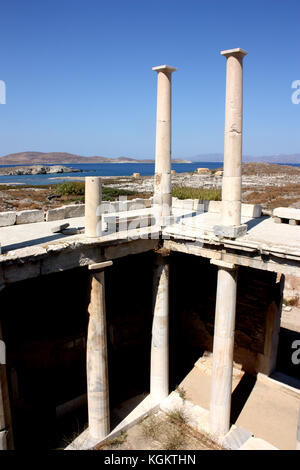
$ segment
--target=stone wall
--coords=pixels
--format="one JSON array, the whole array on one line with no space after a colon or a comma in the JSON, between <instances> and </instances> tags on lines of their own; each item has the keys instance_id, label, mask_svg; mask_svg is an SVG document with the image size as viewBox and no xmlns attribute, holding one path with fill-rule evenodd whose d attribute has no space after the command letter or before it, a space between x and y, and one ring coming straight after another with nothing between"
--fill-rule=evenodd
<instances>
[{"instance_id":1,"label":"stone wall","mask_svg":"<svg viewBox=\"0 0 300 470\"><path fill-rule=\"evenodd\" d=\"M4 212L0 212L0 227L9 226L17 224L23 224L61 220L69 218L84 217L85 213L85 204L71 204L45 211L43 210L31 210ZM127 199L115 201L103 201L101 207L103 213L113 213L127 211L132 211L151 207L153 199L152 197L148 199L139 198L133 199ZM172 203L174 208L183 209L189 209L193 211L219 213L221 209L221 201L211 201L196 199L190 199L180 200L176 198L172 198ZM242 204L242 216L255 218L261 216L261 206L258 204Z\"/></svg>"},{"instance_id":2,"label":"stone wall","mask_svg":"<svg viewBox=\"0 0 300 470\"><path fill-rule=\"evenodd\" d=\"M217 267L210 264L208 260L199 257L179 254L172 254L171 259L171 327L170 337L172 342L171 349L171 372L173 385L177 385L206 350L212 353L217 279ZM266 373L269 365L274 363L274 358L268 357L274 354L268 343L276 340L266 334L268 325L268 332L273 327L269 325L271 317L275 320L280 318L281 287L277 281L275 273L240 267L238 274L238 284L234 360L250 373L261 372Z\"/></svg>"}]
</instances>

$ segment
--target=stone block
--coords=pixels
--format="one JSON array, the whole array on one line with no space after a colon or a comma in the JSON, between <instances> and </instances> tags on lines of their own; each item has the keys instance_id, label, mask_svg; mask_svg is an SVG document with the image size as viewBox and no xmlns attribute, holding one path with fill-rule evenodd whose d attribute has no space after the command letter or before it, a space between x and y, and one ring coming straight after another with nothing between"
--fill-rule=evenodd
<instances>
[{"instance_id":1,"label":"stone block","mask_svg":"<svg viewBox=\"0 0 300 470\"><path fill-rule=\"evenodd\" d=\"M246 234L247 230L247 225L245 224L241 224L243 225L235 226L224 226L218 225L214 226L214 233L217 237L221 237L233 239L237 238Z\"/></svg>"},{"instance_id":2,"label":"stone block","mask_svg":"<svg viewBox=\"0 0 300 470\"><path fill-rule=\"evenodd\" d=\"M144 209L145 207L144 199L140 198L135 198L137 199L130 200L128 206L128 210L135 210Z\"/></svg>"},{"instance_id":3,"label":"stone block","mask_svg":"<svg viewBox=\"0 0 300 470\"><path fill-rule=\"evenodd\" d=\"M84 217L85 213L85 205L83 204L72 204L74 205L69 205L65 206L65 218L71 218L80 217Z\"/></svg>"},{"instance_id":4,"label":"stone block","mask_svg":"<svg viewBox=\"0 0 300 470\"><path fill-rule=\"evenodd\" d=\"M292 219L300 221L300 209L298 209L287 207L278 207L280 208L275 208L273 211L273 217L276 217L284 219Z\"/></svg>"},{"instance_id":5,"label":"stone block","mask_svg":"<svg viewBox=\"0 0 300 470\"><path fill-rule=\"evenodd\" d=\"M253 437L253 433L250 431L244 428L240 427L234 427L236 428L231 428L229 432L227 433L222 442L223 447L230 450L237 450L244 444L252 437Z\"/></svg>"},{"instance_id":6,"label":"stone block","mask_svg":"<svg viewBox=\"0 0 300 470\"><path fill-rule=\"evenodd\" d=\"M194 200L192 199L186 199L182 201L183 208L189 210L193 210L194 202Z\"/></svg>"},{"instance_id":7,"label":"stone block","mask_svg":"<svg viewBox=\"0 0 300 470\"><path fill-rule=\"evenodd\" d=\"M221 211L221 207L222 203L221 201L217 201L211 200L212 201L208 201L208 212L216 213L220 213Z\"/></svg>"},{"instance_id":8,"label":"stone block","mask_svg":"<svg viewBox=\"0 0 300 470\"><path fill-rule=\"evenodd\" d=\"M260 204L247 204L243 203L241 206L241 215L244 217L258 218L261 217L262 213L262 208Z\"/></svg>"},{"instance_id":9,"label":"stone block","mask_svg":"<svg viewBox=\"0 0 300 470\"><path fill-rule=\"evenodd\" d=\"M46 221L50 221L61 220L68 218L83 217L85 212L85 205L83 204L71 204L73 205L64 206L54 209L49 209L46 214Z\"/></svg>"},{"instance_id":10,"label":"stone block","mask_svg":"<svg viewBox=\"0 0 300 470\"><path fill-rule=\"evenodd\" d=\"M69 223L63 223L65 224L61 224L52 228L51 231L53 233L57 233L61 232L67 228L69 227Z\"/></svg>"},{"instance_id":11,"label":"stone block","mask_svg":"<svg viewBox=\"0 0 300 470\"><path fill-rule=\"evenodd\" d=\"M64 206L62 207L61 207L53 209L49 209L46 213L46 221L49 222L47 221L63 220L65 217L65 206Z\"/></svg>"},{"instance_id":12,"label":"stone block","mask_svg":"<svg viewBox=\"0 0 300 470\"><path fill-rule=\"evenodd\" d=\"M16 222L16 212L0 212L0 227L9 226L14 225Z\"/></svg>"},{"instance_id":13,"label":"stone block","mask_svg":"<svg viewBox=\"0 0 300 470\"><path fill-rule=\"evenodd\" d=\"M34 223L43 222L44 220L44 211L42 210L23 210L25 211L20 211L16 212L16 224L23 224Z\"/></svg>"}]
</instances>

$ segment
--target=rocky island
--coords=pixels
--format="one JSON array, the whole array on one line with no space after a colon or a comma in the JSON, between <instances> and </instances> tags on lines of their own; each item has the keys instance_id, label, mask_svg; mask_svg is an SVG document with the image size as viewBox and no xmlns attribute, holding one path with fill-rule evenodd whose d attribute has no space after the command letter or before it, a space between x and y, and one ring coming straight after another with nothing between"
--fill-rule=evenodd
<instances>
[{"instance_id":1,"label":"rocky island","mask_svg":"<svg viewBox=\"0 0 300 470\"><path fill-rule=\"evenodd\" d=\"M0 175L3 176L29 175L51 174L64 173L69 173L80 172L83 170L68 167L60 165L47 166L43 165L34 165L30 166L24 166L4 167L0 168Z\"/></svg>"}]
</instances>

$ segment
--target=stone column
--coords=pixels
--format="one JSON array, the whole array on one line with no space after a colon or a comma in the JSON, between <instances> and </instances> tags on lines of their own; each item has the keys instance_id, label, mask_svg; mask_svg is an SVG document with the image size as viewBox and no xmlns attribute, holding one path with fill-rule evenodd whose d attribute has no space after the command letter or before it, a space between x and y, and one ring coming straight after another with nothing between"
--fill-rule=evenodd
<instances>
[{"instance_id":1,"label":"stone column","mask_svg":"<svg viewBox=\"0 0 300 470\"><path fill-rule=\"evenodd\" d=\"M157 92L157 105L156 128L156 141L155 164L154 199L153 203L154 207L154 213L156 220L156 224L165 226L171 213L172 200L171 185L171 95L172 73L178 69L165 65L151 68L158 73Z\"/></svg>"},{"instance_id":2,"label":"stone column","mask_svg":"<svg viewBox=\"0 0 300 470\"><path fill-rule=\"evenodd\" d=\"M89 265L89 269L93 271L91 278L91 284L90 301L88 309L90 315L89 319L87 343L87 384L89 434L92 438L101 440L109 434L110 430L109 395L108 372L107 341L105 297L104 267L112 265L112 261Z\"/></svg>"},{"instance_id":3,"label":"stone column","mask_svg":"<svg viewBox=\"0 0 300 470\"><path fill-rule=\"evenodd\" d=\"M154 400L160 401L167 397L169 393L169 266L168 257L163 255L157 254L155 259L153 285L153 318L152 333L151 356L150 394Z\"/></svg>"},{"instance_id":4,"label":"stone column","mask_svg":"<svg viewBox=\"0 0 300 470\"><path fill-rule=\"evenodd\" d=\"M6 369L6 357L5 344L2 339L2 335L1 322L0 324L0 450L13 450L14 444L12 429L12 422L9 396L7 376Z\"/></svg>"},{"instance_id":5,"label":"stone column","mask_svg":"<svg viewBox=\"0 0 300 470\"><path fill-rule=\"evenodd\" d=\"M247 231L247 226L241 224L241 188L242 144L242 126L243 104L243 59L247 53L244 49L237 48L220 52L227 58L226 88L225 125L224 148L224 166L223 171L222 194L221 226L219 226L219 234L233 238L243 234Z\"/></svg>"},{"instance_id":6,"label":"stone column","mask_svg":"<svg viewBox=\"0 0 300 470\"><path fill-rule=\"evenodd\" d=\"M218 436L223 436L229 431L230 425L231 396L232 390L232 378L235 322L236 302L237 276L237 270L235 266L229 263L214 260L210 263L219 265L218 276L214 334L213 351L213 359L211 383L210 410L210 429L212 433Z\"/></svg>"},{"instance_id":7,"label":"stone column","mask_svg":"<svg viewBox=\"0 0 300 470\"><path fill-rule=\"evenodd\" d=\"M97 237L101 236L102 230L101 202L102 195L101 177L86 177L85 180L85 233L87 237Z\"/></svg>"}]
</instances>

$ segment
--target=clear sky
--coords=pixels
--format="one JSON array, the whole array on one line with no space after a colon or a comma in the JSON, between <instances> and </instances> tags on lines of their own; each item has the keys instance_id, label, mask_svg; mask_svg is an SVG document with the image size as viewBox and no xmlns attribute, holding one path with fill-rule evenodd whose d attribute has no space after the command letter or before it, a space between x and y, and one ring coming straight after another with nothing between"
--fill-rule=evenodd
<instances>
[{"instance_id":1,"label":"clear sky","mask_svg":"<svg viewBox=\"0 0 300 470\"><path fill-rule=\"evenodd\" d=\"M300 0L48 0L0 0L0 79L6 83L6 104L0 104L0 155L24 151L62 151L84 155L121 156L154 158L155 141L156 73L151 70L152 66L166 64L178 67L178 71L173 74L173 157L193 157L199 154L223 152L225 83L225 71L226 59L220 55L219 50L240 47L247 50L248 54L244 60L244 154L259 156L263 155L300 153L300 106L292 103L292 82L300 79Z\"/></svg>"}]
</instances>

